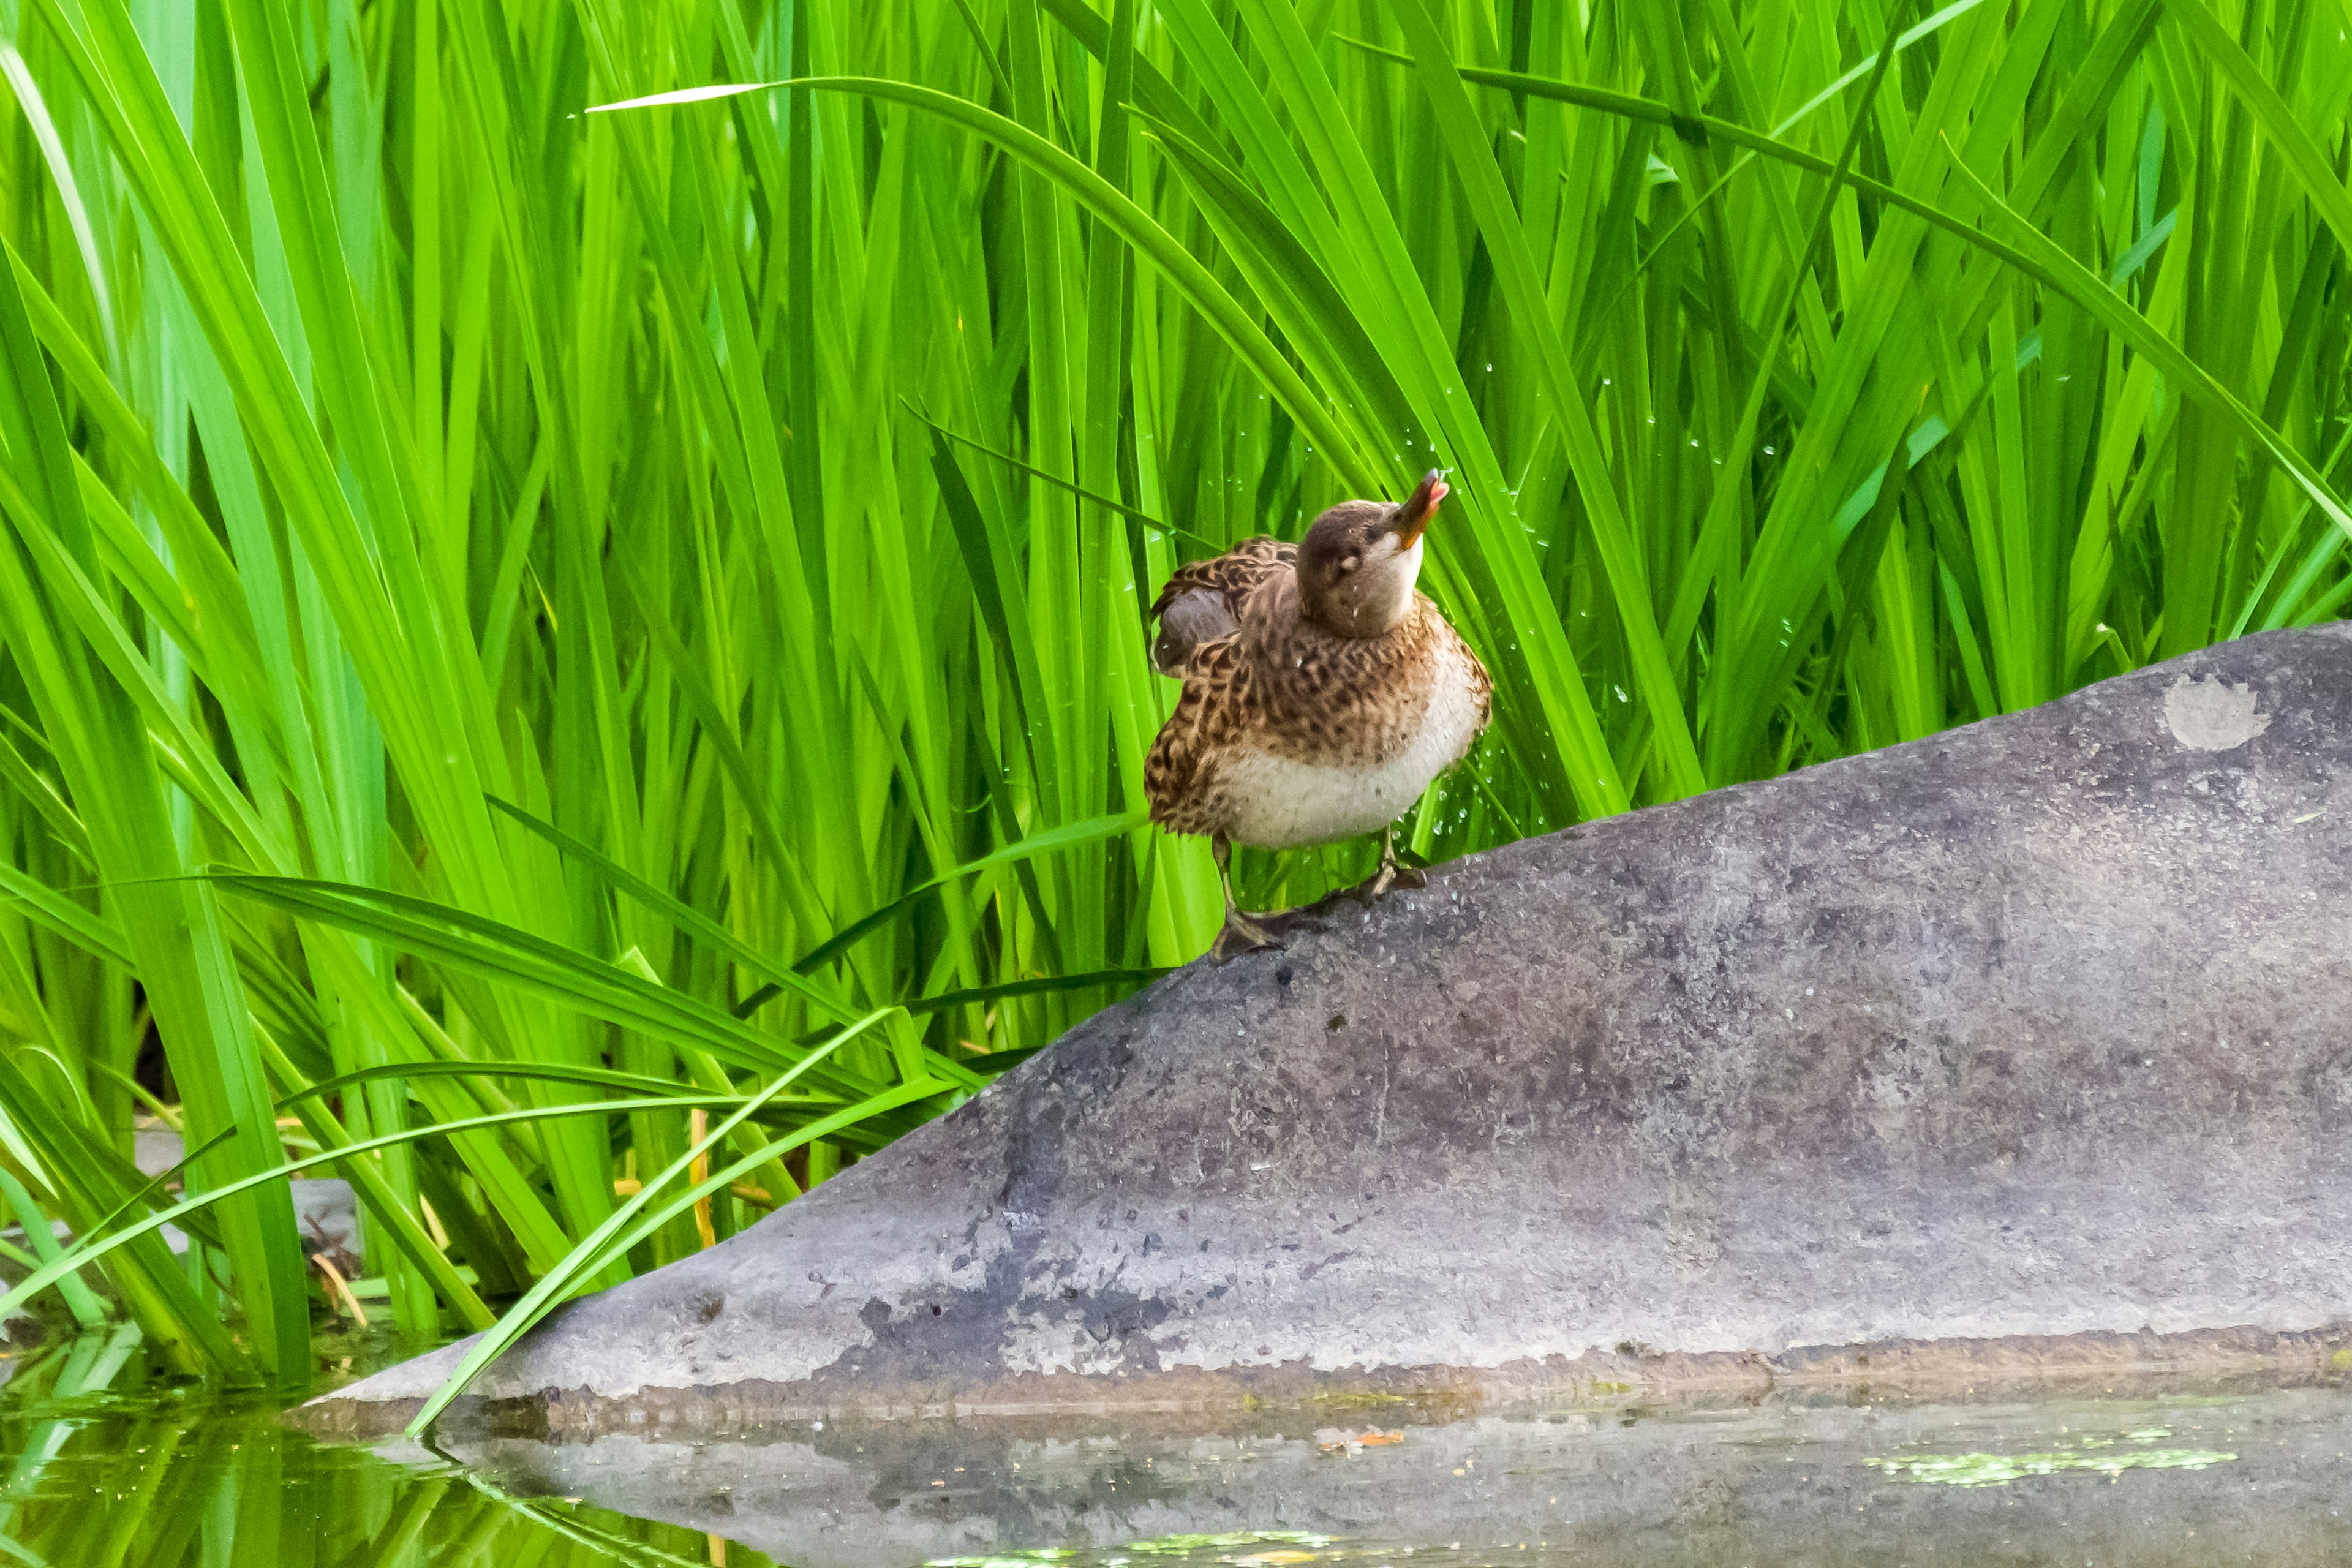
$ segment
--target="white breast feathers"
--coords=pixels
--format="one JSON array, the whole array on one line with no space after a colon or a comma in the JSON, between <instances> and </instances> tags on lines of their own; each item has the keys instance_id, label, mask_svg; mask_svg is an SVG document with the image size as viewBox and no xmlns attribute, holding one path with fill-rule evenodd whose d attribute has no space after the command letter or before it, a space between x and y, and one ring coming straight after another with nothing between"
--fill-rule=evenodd
<instances>
[{"instance_id":1,"label":"white breast feathers","mask_svg":"<svg viewBox=\"0 0 2352 1568\"><path fill-rule=\"evenodd\" d=\"M1385 763L1363 767L1322 766L1278 757L1253 749L1225 760L1220 769L1222 789L1231 802L1228 834L1236 842L1274 849L1332 842L1384 828L1411 808L1432 780L1467 753L1481 727L1480 687L1459 644L1449 637L1421 727L1402 752Z\"/></svg>"}]
</instances>

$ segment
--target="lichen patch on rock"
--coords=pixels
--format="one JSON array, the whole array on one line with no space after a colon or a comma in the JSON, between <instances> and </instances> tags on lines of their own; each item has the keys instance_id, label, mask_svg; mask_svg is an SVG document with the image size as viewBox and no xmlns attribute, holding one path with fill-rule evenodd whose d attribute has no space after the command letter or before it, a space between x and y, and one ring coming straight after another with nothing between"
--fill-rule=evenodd
<instances>
[{"instance_id":1,"label":"lichen patch on rock","mask_svg":"<svg viewBox=\"0 0 2352 1568\"><path fill-rule=\"evenodd\" d=\"M2272 715L2260 711L2258 696L2250 685L2228 685L2216 675L2198 679L2181 677L2166 690L2165 713L2168 728L2180 743L2194 749L2218 752L2234 749L2263 734L2271 726Z\"/></svg>"}]
</instances>

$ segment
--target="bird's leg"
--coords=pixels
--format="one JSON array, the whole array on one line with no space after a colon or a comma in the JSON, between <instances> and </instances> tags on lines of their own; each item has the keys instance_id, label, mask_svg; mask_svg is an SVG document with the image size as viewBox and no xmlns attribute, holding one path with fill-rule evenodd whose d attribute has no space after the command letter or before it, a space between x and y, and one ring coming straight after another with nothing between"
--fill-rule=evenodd
<instances>
[{"instance_id":1,"label":"bird's leg","mask_svg":"<svg viewBox=\"0 0 2352 1568\"><path fill-rule=\"evenodd\" d=\"M1224 923L1210 951L1213 962L1221 964L1240 952L1265 949L1279 949L1282 945L1261 923L1239 909L1230 878L1231 845L1223 832L1212 835L1213 852L1220 877L1224 904Z\"/></svg>"},{"instance_id":2,"label":"bird's leg","mask_svg":"<svg viewBox=\"0 0 2352 1568\"><path fill-rule=\"evenodd\" d=\"M1402 865L1397 861L1394 842L1394 826L1392 823L1384 834L1383 867L1392 873L1391 879L1394 886L1415 889L1425 888L1428 881L1423 871L1416 868Z\"/></svg>"},{"instance_id":3,"label":"bird's leg","mask_svg":"<svg viewBox=\"0 0 2352 1568\"><path fill-rule=\"evenodd\" d=\"M1425 878L1420 870L1400 865L1396 858L1393 823L1384 832L1381 864L1375 875L1355 889L1358 897L1368 906L1382 899L1393 885L1417 889L1425 886Z\"/></svg>"}]
</instances>

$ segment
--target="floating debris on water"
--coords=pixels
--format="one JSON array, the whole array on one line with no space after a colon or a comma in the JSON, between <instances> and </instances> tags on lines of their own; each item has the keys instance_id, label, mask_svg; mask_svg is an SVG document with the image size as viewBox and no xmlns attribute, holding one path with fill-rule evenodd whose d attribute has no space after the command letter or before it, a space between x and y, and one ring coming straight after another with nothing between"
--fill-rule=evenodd
<instances>
[{"instance_id":1,"label":"floating debris on water","mask_svg":"<svg viewBox=\"0 0 2352 1568\"><path fill-rule=\"evenodd\" d=\"M1343 1451L1350 1455L1359 1454L1366 1447L1396 1445L1404 1441L1403 1430L1369 1430L1359 1433L1333 1427L1317 1429L1314 1436L1318 1450L1325 1453Z\"/></svg>"},{"instance_id":2,"label":"floating debris on water","mask_svg":"<svg viewBox=\"0 0 2352 1568\"><path fill-rule=\"evenodd\" d=\"M1129 1553L1172 1556L1199 1552L1252 1546L1266 1546L1318 1549L1331 1545L1333 1538L1310 1532L1284 1531L1245 1531L1213 1533L1176 1533L1129 1542L1120 1549ZM1240 1563L1265 1564L1312 1561L1312 1551L1263 1552L1231 1560Z\"/></svg>"},{"instance_id":3,"label":"floating debris on water","mask_svg":"<svg viewBox=\"0 0 2352 1568\"><path fill-rule=\"evenodd\" d=\"M1862 1463L1912 1480L1957 1487L2001 1485L2021 1478L2070 1471L2090 1471L2113 1477L2128 1468L2200 1469L2238 1458L2236 1453L2193 1449L2143 1449L2134 1451L2052 1452L2009 1455L1983 1453L1865 1458Z\"/></svg>"}]
</instances>

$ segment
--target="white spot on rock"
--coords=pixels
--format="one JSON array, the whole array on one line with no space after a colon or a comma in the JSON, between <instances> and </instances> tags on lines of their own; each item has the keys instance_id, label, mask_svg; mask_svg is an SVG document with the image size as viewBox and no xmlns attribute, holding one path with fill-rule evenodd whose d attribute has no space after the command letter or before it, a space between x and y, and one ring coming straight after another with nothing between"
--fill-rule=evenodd
<instances>
[{"instance_id":1,"label":"white spot on rock","mask_svg":"<svg viewBox=\"0 0 2352 1568\"><path fill-rule=\"evenodd\" d=\"M2273 715L2258 712L2258 696L2250 685L2229 686L2218 677L2183 678L2174 682L2165 693L2165 721L2177 740L2185 746L2204 751L2227 751L2241 745L2265 732Z\"/></svg>"}]
</instances>

